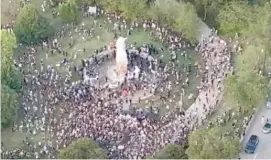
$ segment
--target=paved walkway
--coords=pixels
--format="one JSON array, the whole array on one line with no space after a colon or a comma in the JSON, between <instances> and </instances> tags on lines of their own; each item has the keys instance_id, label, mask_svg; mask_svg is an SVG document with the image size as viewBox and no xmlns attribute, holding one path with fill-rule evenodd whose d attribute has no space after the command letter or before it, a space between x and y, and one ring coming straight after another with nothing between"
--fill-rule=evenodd
<instances>
[{"instance_id":1,"label":"paved walkway","mask_svg":"<svg viewBox=\"0 0 271 160\"><path fill-rule=\"evenodd\" d=\"M223 97L223 92L224 88L222 84L221 88L222 92L219 92L218 85L218 81L219 80L215 79L213 85L208 85L208 90L202 91L200 91L198 96L196 100L186 111L186 116L191 114L192 115L192 119L186 117L185 122L191 129L194 124L198 123L198 125L202 125L202 120L207 118L207 116L208 110L206 113L204 110L204 105L205 103L207 109L211 109L216 107L218 106L215 105L220 103ZM211 34L211 30L204 22L200 21L199 27L198 40L200 42L202 41L202 37L208 39L210 34ZM209 67L208 74L208 83L211 84L211 71L212 65L216 65L214 60L215 58L214 53L210 53L212 57L212 58L207 61L208 69ZM174 143L177 139L178 135L180 134L179 131L181 127L181 123L175 122L171 123L176 125L178 126L174 126L177 128L175 133L173 133L173 137L172 138L171 143ZM223 84L223 80L225 76L223 72L219 72L217 75L222 79L221 83ZM207 98L208 96L208 104L207 101L206 96ZM213 47L217 48L217 45ZM214 45L212 44L207 44L210 45ZM189 125L188 123L189 120Z\"/></svg>"},{"instance_id":2,"label":"paved walkway","mask_svg":"<svg viewBox=\"0 0 271 160\"><path fill-rule=\"evenodd\" d=\"M271 159L271 133L267 134L264 134L261 130L264 124L262 122L262 118L263 116L267 118L271 119L271 109L267 109L266 106L263 106L255 115L255 116L251 122L250 121L249 127L246 132L246 134L241 144L241 149L240 158L243 159ZM259 143L254 154L248 154L244 152L245 146L250 136L253 135L253 134L258 136L259 138Z\"/></svg>"},{"instance_id":3,"label":"paved walkway","mask_svg":"<svg viewBox=\"0 0 271 160\"><path fill-rule=\"evenodd\" d=\"M208 85L209 83L208 90L206 90L200 91L198 96L196 100L186 111L186 115L192 115L192 120L188 119L190 122L190 126L191 128L194 124L198 123L198 125L202 125L202 120L206 119L207 117L207 113L211 110L215 109L217 104L219 104L223 97L223 92L224 88L223 85L223 81L225 77L224 73L226 70L226 68L221 69L219 73L216 74L217 77L221 77L220 88L221 86L221 91L219 91L218 86L218 79L214 79L213 85L211 85L211 72L212 66L214 66L216 61L219 59L215 59L219 57L220 56L214 57L214 53L210 52L212 58L207 60L208 68L209 68L208 73ZM204 111L204 103L206 106L207 112Z\"/></svg>"},{"instance_id":4,"label":"paved walkway","mask_svg":"<svg viewBox=\"0 0 271 160\"><path fill-rule=\"evenodd\" d=\"M200 43L202 40L202 38L206 38L206 40L209 36L210 34L211 36L211 29L200 19L199 18L198 25L199 25L198 30L197 39Z\"/></svg>"}]
</instances>

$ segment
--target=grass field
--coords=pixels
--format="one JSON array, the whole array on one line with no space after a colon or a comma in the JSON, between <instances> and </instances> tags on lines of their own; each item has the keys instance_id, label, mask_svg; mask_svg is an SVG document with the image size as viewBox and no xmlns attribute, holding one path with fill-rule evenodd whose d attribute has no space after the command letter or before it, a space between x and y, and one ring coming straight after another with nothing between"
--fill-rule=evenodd
<instances>
[{"instance_id":1,"label":"grass field","mask_svg":"<svg viewBox=\"0 0 271 160\"><path fill-rule=\"evenodd\" d=\"M98 22L104 25L103 29L96 27L94 31L95 36L91 38L87 38L85 35L86 40L82 40L82 35L80 35L73 30L69 30L72 32L72 36L66 36L57 40L64 48L64 50L68 52L68 56L72 59L72 64L77 65L81 64L81 59L91 57L95 50L109 44L109 42L113 40L114 33L110 31L106 31L105 28L112 28L112 24L108 23L104 24L103 19L99 19ZM9 148L18 147L22 147L23 145L22 141L25 139L25 135L20 132L12 132L10 128L1 132L2 134L1 138L5 146ZM141 29L137 29L132 35L128 36L128 43L132 44L136 41L140 46L144 43L151 43L157 48L164 48L161 42L154 41L148 36L148 32L145 32ZM37 49L36 59L39 64L39 59L43 59L45 65L54 65L63 60L65 57L64 55L56 53L52 55L46 50L44 50L39 46L34 47ZM194 73L193 75L190 76L190 86L185 89L186 96L183 97L184 103L184 108L188 108L194 101L194 99L188 99L189 93L196 94L196 88L198 81ZM40 11L42 15L48 19L50 23L54 28L59 29L63 26L59 18L53 18L50 8L45 11L47 12L42 12L40 6L43 0L35 0L31 3L34 3ZM2 19L4 23L8 23L10 19L8 12L13 12L10 15L14 14L18 12L17 7L19 8L17 0L12 0L11 4L8 0L2 0L2 4L8 5L7 8L12 7L15 9L8 9L4 8L4 12L7 16ZM182 55L178 56L181 63L186 67L189 63L193 65L198 57L197 54L194 50L186 49L185 51L189 53L189 58L184 58ZM89 17L88 18L84 18L79 26L83 24L87 27L92 27L94 18ZM15 56L20 56L24 53L25 47L21 46L16 50ZM42 141L42 134L38 134L34 137L32 137L31 141L34 142ZM67 67L63 66L60 70L63 74L67 73ZM164 57L166 61L169 59L169 52L165 52ZM69 45L70 41L74 44L70 49ZM100 39L99 41L94 37L99 35ZM83 48L85 48L87 52L82 52ZM75 54L77 55L77 59L73 59ZM48 58L46 60L46 54L48 54ZM126 33L120 33L125 35ZM176 90L175 92L181 92ZM12 3L17 3L15 5ZM73 37L73 40L70 39ZM159 103L159 101L156 102Z\"/></svg>"},{"instance_id":2,"label":"grass field","mask_svg":"<svg viewBox=\"0 0 271 160\"><path fill-rule=\"evenodd\" d=\"M15 21L16 16L19 12L20 6L20 0L2 0L0 1L1 7L1 25L7 24L13 22L11 21Z\"/></svg>"}]
</instances>

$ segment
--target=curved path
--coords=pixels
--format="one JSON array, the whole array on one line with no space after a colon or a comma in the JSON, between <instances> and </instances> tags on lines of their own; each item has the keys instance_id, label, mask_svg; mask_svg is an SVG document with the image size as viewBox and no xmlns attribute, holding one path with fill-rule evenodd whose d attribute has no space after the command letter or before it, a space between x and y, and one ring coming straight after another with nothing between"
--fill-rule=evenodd
<instances>
[{"instance_id":1,"label":"curved path","mask_svg":"<svg viewBox=\"0 0 271 160\"><path fill-rule=\"evenodd\" d=\"M199 18L198 23L197 40L200 42L202 42L202 38L206 38L207 39L211 33L212 30L200 19Z\"/></svg>"},{"instance_id":2,"label":"curved path","mask_svg":"<svg viewBox=\"0 0 271 160\"><path fill-rule=\"evenodd\" d=\"M221 101L222 100L224 87L223 88L223 82L226 76L224 71L227 71L227 67L230 63L228 59L225 64L216 74L212 74L216 77L214 80L213 84L211 84L212 68L212 67L216 65L216 61L219 61L219 56L214 57L214 52L209 52L211 53L207 53L212 57L207 60L207 65L209 69L208 72L208 86L206 90L201 90L195 102L186 110L185 115L186 115L185 120L184 120L187 126L191 129L197 124L198 126L202 125L203 119L204 121L207 117L207 113L211 110L213 111ZM199 25L198 34L197 38L200 43L203 43L203 38L208 39L211 34L211 30L203 21L199 20ZM213 48L218 51L218 55L223 55L223 53L219 52L221 47L226 47L225 44L219 44L221 43L213 44L215 43L210 43L206 46ZM171 143L175 143L179 136L180 138L180 133L178 132L182 129L176 129L172 136ZM171 124L173 124L177 125L176 128L180 128L182 127L180 122L175 122ZM204 110L204 104L206 109L208 110ZM222 85L219 85L219 83L222 84ZM178 121L180 120L176 120L174 121ZM219 76L219 81L218 79Z\"/></svg>"}]
</instances>

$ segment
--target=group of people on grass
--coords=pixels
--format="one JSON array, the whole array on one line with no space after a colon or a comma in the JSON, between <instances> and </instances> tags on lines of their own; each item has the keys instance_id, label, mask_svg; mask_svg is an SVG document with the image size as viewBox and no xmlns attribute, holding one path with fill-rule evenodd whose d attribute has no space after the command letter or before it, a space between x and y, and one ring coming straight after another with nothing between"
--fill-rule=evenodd
<instances>
[{"instance_id":1,"label":"group of people on grass","mask_svg":"<svg viewBox=\"0 0 271 160\"><path fill-rule=\"evenodd\" d=\"M73 141L81 137L88 137L94 140L107 151L109 158L141 158L152 157L162 148L171 143L184 144L187 140L188 133L192 131L202 124L206 117L214 111L219 103L223 92L223 82L230 69L230 53L227 49L227 44L214 33L197 45L190 44L182 35L160 26L154 21L135 22L130 25L117 14L108 14L99 9L98 16L107 18L100 24L95 19L90 29L88 25L74 26L65 26L58 33L55 39L44 41L41 48L30 46L20 58L14 60L15 66L23 73L22 92L22 100L20 112L24 116L13 127L13 131L20 131L26 135L22 148L8 149L2 144L1 153L4 158L28 157L41 158L56 158L56 151L66 147ZM140 41L130 45L129 49L155 57L153 61L149 61L141 57L128 53L131 67L138 66L141 70L140 76L131 82L127 80L116 89L111 89L102 84L108 77L102 77L98 71L100 67L109 61L114 61L114 56L106 56L98 59L98 53L108 50L107 46L97 49L90 58L83 59L81 64L77 65L74 61L78 60L77 54L69 52L59 41L68 36L70 40L69 47L74 47L74 36L80 35L83 41L90 38L101 39L95 32L95 29L111 30L116 34L115 39L121 33L133 34L133 31L141 27L154 39L162 41L167 48L157 48L151 44L142 46ZM188 110L184 111L182 101L179 97L189 96L184 89L190 85L190 79L193 75L192 70L197 70L196 75L201 78L198 87L198 97L194 96L195 102ZM181 50L188 47L194 47L201 57L196 64L190 64L186 68L177 58L187 58L191 55ZM87 70L90 75L97 78L98 83L84 83L84 70ZM153 83L147 82L146 75L154 72L159 80ZM55 56L62 57L58 64L49 64L48 59ZM47 53L44 60L37 58L39 48ZM167 52L172 53L169 63L162 60ZM139 110L135 106L145 100L145 106ZM124 103L129 105L129 112L122 112ZM79 48L85 54L90 54L86 48ZM180 94L177 98L173 90L177 88ZM151 98L143 99L146 94L154 94ZM133 98L134 94L141 91L137 99ZM161 99L160 107L154 103ZM110 28L106 28L107 24L112 24ZM159 100L152 98L158 96ZM165 111L161 114L161 108ZM38 141L33 137L39 137ZM125 89L126 95L122 94Z\"/></svg>"}]
</instances>

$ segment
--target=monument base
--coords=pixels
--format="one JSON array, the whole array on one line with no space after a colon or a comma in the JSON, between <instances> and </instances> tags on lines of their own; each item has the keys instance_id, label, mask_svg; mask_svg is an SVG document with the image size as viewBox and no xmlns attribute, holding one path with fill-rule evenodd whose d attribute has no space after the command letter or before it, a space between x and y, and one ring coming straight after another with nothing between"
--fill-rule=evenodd
<instances>
[{"instance_id":1,"label":"monument base","mask_svg":"<svg viewBox=\"0 0 271 160\"><path fill-rule=\"evenodd\" d=\"M107 72L108 82L107 81L109 88L115 88L119 86L124 82L125 78L126 77L120 77L117 72L116 67L117 66L110 66L112 67L108 68Z\"/></svg>"}]
</instances>

